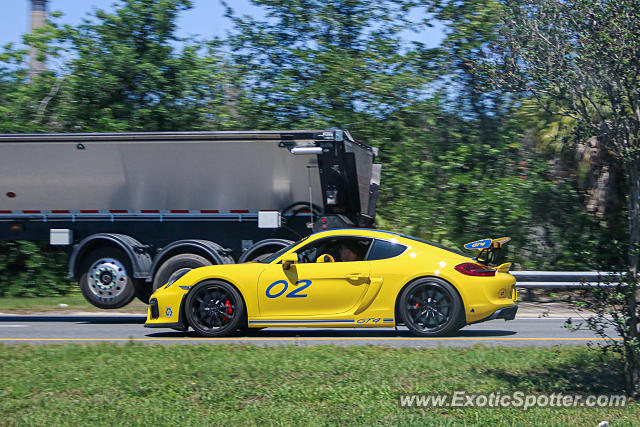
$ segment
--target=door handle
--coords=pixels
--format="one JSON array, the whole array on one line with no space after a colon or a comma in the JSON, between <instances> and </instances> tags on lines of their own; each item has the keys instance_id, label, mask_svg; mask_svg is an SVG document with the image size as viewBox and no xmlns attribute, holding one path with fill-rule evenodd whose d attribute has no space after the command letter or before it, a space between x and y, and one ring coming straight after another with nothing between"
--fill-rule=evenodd
<instances>
[{"instance_id":1,"label":"door handle","mask_svg":"<svg viewBox=\"0 0 640 427\"><path fill-rule=\"evenodd\" d=\"M346 276L350 280L358 280L364 277L363 276L361 273L352 273Z\"/></svg>"}]
</instances>

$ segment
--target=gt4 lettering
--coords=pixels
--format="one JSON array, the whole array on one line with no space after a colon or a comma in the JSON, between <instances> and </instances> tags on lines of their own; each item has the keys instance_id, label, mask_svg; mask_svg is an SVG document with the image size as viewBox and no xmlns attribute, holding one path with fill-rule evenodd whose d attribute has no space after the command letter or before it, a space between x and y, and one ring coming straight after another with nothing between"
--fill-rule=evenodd
<instances>
[{"instance_id":1,"label":"gt4 lettering","mask_svg":"<svg viewBox=\"0 0 640 427\"><path fill-rule=\"evenodd\" d=\"M289 284L286 280L279 280L274 282L268 286L265 293L268 298L276 298L282 296L287 291ZM286 294L286 298L304 298L308 296L307 294L300 294L300 292L308 288L312 284L312 280L298 280L294 285L302 285L292 290ZM278 291L280 286L282 286L282 290ZM274 292L274 287L276 289Z\"/></svg>"},{"instance_id":2,"label":"gt4 lettering","mask_svg":"<svg viewBox=\"0 0 640 427\"><path fill-rule=\"evenodd\" d=\"M363 319L358 319L357 322L358 324L371 323L379 323L381 320L381 318L361 318Z\"/></svg>"}]
</instances>

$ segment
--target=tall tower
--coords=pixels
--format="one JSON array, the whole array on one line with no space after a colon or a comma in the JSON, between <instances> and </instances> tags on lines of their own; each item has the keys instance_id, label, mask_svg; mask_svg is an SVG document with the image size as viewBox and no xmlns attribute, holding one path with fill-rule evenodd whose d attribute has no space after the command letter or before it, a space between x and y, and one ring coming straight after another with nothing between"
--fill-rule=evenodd
<instances>
[{"instance_id":1,"label":"tall tower","mask_svg":"<svg viewBox=\"0 0 640 427\"><path fill-rule=\"evenodd\" d=\"M31 4L31 32L36 29L45 25L46 18L47 0L30 0ZM39 74L46 69L46 65L44 61L38 61L38 50L31 46L29 53L29 74L33 76Z\"/></svg>"}]
</instances>

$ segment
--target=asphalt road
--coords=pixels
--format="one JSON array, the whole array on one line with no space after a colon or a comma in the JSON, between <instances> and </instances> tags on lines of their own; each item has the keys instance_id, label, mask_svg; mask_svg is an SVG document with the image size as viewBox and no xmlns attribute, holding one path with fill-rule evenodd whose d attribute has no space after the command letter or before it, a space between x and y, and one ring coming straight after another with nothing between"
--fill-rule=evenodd
<instances>
[{"instance_id":1,"label":"asphalt road","mask_svg":"<svg viewBox=\"0 0 640 427\"><path fill-rule=\"evenodd\" d=\"M323 344L346 345L383 345L393 347L431 347L446 346L465 347L481 343L486 345L519 346L583 345L600 340L590 331L572 332L563 327L567 318L517 318L512 321L495 320L465 327L456 336L440 338L419 338L412 336L406 328L351 329L309 328L269 328L253 332L249 335L226 338L201 338L192 332L184 333L171 330L143 328L145 317L136 315L101 315L56 316L38 315L0 315L0 342L8 344L22 343L51 344L67 342L84 343L107 341L112 342L123 342L132 341L157 344L246 343L258 345L314 345Z\"/></svg>"}]
</instances>

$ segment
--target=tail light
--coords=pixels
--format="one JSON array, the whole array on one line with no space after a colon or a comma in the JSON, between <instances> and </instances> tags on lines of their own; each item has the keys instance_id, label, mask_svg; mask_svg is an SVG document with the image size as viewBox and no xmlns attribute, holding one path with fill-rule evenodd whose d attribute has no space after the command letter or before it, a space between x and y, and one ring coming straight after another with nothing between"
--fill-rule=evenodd
<instances>
[{"instance_id":1,"label":"tail light","mask_svg":"<svg viewBox=\"0 0 640 427\"><path fill-rule=\"evenodd\" d=\"M463 263L454 267L457 271L465 275L474 276L485 276L483 277L495 276L496 270L494 269L488 269L481 265L473 263Z\"/></svg>"}]
</instances>

